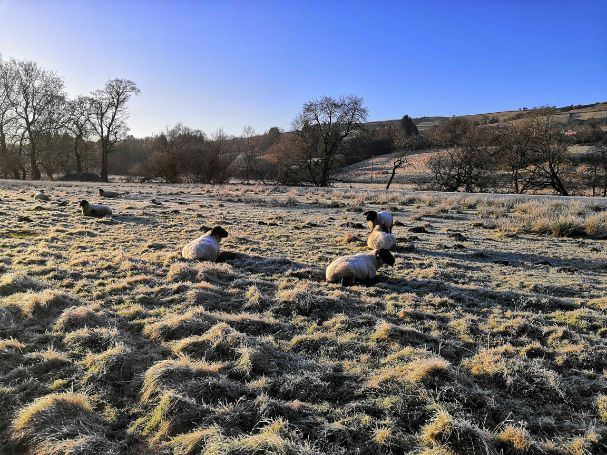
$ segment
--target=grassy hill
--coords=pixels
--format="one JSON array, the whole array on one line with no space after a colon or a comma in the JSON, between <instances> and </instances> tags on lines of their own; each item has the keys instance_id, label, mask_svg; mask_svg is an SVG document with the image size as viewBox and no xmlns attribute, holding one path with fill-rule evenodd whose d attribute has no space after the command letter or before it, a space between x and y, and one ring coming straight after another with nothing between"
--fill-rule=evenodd
<instances>
[{"instance_id":1,"label":"grassy hill","mask_svg":"<svg viewBox=\"0 0 607 455\"><path fill-rule=\"evenodd\" d=\"M342 168L336 175L338 181L349 183L385 185L391 173L393 161L399 153L386 153L350 164ZM410 153L408 165L399 170L393 183L395 188L415 189L423 188L430 183L428 172L427 161L438 151L434 150L424 150ZM586 122L593 119L602 124L602 128L607 129L607 101L588 105L584 105L560 107L555 119L560 122L574 125ZM500 125L522 118L528 111L516 110L458 116L461 118L465 118L474 123ZM431 128L447 122L451 117L439 116L413 118L414 122L422 134ZM386 120L366 123L366 126L370 129L380 128L390 126L395 128L399 127L400 120ZM580 153L588 150L588 146L574 146L569 149L574 153Z\"/></svg>"},{"instance_id":2,"label":"grassy hill","mask_svg":"<svg viewBox=\"0 0 607 455\"><path fill-rule=\"evenodd\" d=\"M424 131L434 126L444 123L451 118L456 117L466 118L472 122L486 123L490 121L493 123L501 123L510 121L523 117L528 110L516 110L514 111L503 111L487 113L472 114L460 116L437 116L413 118L414 122L420 131ZM558 112L557 117L561 122L583 122L592 119L596 119L600 121L607 122L607 102L597 102L597 103L585 105L566 106L557 108ZM390 120L368 122L366 126L371 129L377 128L390 125L395 126L399 125L400 119Z\"/></svg>"}]
</instances>

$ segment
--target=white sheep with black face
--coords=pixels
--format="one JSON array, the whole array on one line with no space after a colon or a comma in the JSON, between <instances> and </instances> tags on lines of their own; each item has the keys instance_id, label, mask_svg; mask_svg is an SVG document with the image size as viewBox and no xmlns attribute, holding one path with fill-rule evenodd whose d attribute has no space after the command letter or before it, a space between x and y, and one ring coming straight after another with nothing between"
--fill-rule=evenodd
<instances>
[{"instance_id":1,"label":"white sheep with black face","mask_svg":"<svg viewBox=\"0 0 607 455\"><path fill-rule=\"evenodd\" d=\"M391 213L387 211L382 211L378 212L370 210L364 213L368 222L369 229L372 231L377 225L382 225L386 227L389 233L391 233L394 222L393 221L393 217Z\"/></svg>"},{"instance_id":2,"label":"white sheep with black face","mask_svg":"<svg viewBox=\"0 0 607 455\"><path fill-rule=\"evenodd\" d=\"M391 234L385 226L381 225L377 225L370 234L368 238L367 244L370 249L383 249L392 250L396 244L396 239L395 235Z\"/></svg>"},{"instance_id":3,"label":"white sheep with black face","mask_svg":"<svg viewBox=\"0 0 607 455\"><path fill-rule=\"evenodd\" d=\"M40 190L33 195L34 200L47 201L51 200L50 199L50 198L45 192L45 190L41 189L43 190Z\"/></svg>"},{"instance_id":4,"label":"white sheep with black face","mask_svg":"<svg viewBox=\"0 0 607 455\"><path fill-rule=\"evenodd\" d=\"M220 241L229 235L221 226L216 226L211 230L184 246L182 250L182 255L185 259L196 260L206 260L215 262L216 261L220 251Z\"/></svg>"},{"instance_id":5,"label":"white sheep with black face","mask_svg":"<svg viewBox=\"0 0 607 455\"><path fill-rule=\"evenodd\" d=\"M109 206L105 205L97 204L90 204L87 200L82 200L79 204L82 210L82 215L87 216L101 218L107 216L112 216L112 210Z\"/></svg>"},{"instance_id":6,"label":"white sheep with black face","mask_svg":"<svg viewBox=\"0 0 607 455\"><path fill-rule=\"evenodd\" d=\"M117 198L119 195L119 193L102 189L98 189L98 192L100 197L109 198Z\"/></svg>"},{"instance_id":7,"label":"white sheep with black face","mask_svg":"<svg viewBox=\"0 0 607 455\"><path fill-rule=\"evenodd\" d=\"M391 266L395 264L395 258L387 249L379 249L372 252L346 256L341 257L333 261L326 269L326 281L330 283L340 283L346 285L357 283L363 283L375 280L378 268L385 264Z\"/></svg>"}]
</instances>

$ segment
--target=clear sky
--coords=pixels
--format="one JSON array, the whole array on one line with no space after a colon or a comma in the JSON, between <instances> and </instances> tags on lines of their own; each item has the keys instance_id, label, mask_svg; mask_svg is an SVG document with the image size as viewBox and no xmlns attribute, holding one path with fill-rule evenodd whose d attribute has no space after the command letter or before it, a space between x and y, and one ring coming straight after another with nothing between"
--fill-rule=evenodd
<instances>
[{"instance_id":1,"label":"clear sky","mask_svg":"<svg viewBox=\"0 0 607 455\"><path fill-rule=\"evenodd\" d=\"M399 1L267 1L257 0L229 1L0 0L0 52L4 58L31 59L63 76L71 96L101 87L108 79L118 77L135 80L142 92L131 104L131 132L137 136L155 133L178 122L210 132L222 126L227 133L238 134L244 125L252 125L259 133L274 125L287 129L305 101L323 95L355 94L364 98L371 120L399 118L403 115L454 115L516 109L523 106L583 104L607 100L607 0L561 1L557 0Z\"/></svg>"}]
</instances>

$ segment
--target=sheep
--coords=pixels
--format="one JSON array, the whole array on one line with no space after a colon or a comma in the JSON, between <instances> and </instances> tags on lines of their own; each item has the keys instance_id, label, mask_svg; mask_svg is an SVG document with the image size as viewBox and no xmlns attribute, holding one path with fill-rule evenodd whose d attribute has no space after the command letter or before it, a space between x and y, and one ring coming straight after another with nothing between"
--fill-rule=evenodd
<instances>
[{"instance_id":1,"label":"sheep","mask_svg":"<svg viewBox=\"0 0 607 455\"><path fill-rule=\"evenodd\" d=\"M82 210L82 214L85 216L88 216L101 218L107 216L112 216L112 210L109 206L105 205L95 204L90 204L87 200L82 200L79 204Z\"/></svg>"},{"instance_id":2,"label":"sheep","mask_svg":"<svg viewBox=\"0 0 607 455\"><path fill-rule=\"evenodd\" d=\"M112 191L105 190L101 189L98 189L99 195L100 197L109 198L117 198L119 195L119 193Z\"/></svg>"},{"instance_id":3,"label":"sheep","mask_svg":"<svg viewBox=\"0 0 607 455\"><path fill-rule=\"evenodd\" d=\"M220 245L221 239L227 237L228 233L220 226L217 226L203 235L184 246L182 250L182 255L184 259L199 260L206 260L214 262L216 261L220 251Z\"/></svg>"},{"instance_id":4,"label":"sheep","mask_svg":"<svg viewBox=\"0 0 607 455\"><path fill-rule=\"evenodd\" d=\"M341 283L345 285L375 280L377 269L384 264L392 266L396 262L394 257L387 249L379 249L369 253L364 253L355 255L343 256L333 261L326 269L326 281L330 283Z\"/></svg>"},{"instance_id":5,"label":"sheep","mask_svg":"<svg viewBox=\"0 0 607 455\"><path fill-rule=\"evenodd\" d=\"M374 229L370 234L368 238L367 244L370 249L381 249L392 250L396 244L396 238L393 234L389 233L386 227L382 225L377 225Z\"/></svg>"},{"instance_id":6,"label":"sheep","mask_svg":"<svg viewBox=\"0 0 607 455\"><path fill-rule=\"evenodd\" d=\"M393 232L392 231L393 221L393 216L387 211L382 211L378 212L370 210L364 213L368 222L369 229L372 231L376 225L382 225L387 228L389 233Z\"/></svg>"},{"instance_id":7,"label":"sheep","mask_svg":"<svg viewBox=\"0 0 607 455\"><path fill-rule=\"evenodd\" d=\"M50 197L46 194L45 193L44 189L40 190L33 195L33 198L36 200L45 201L49 201L50 199Z\"/></svg>"}]
</instances>

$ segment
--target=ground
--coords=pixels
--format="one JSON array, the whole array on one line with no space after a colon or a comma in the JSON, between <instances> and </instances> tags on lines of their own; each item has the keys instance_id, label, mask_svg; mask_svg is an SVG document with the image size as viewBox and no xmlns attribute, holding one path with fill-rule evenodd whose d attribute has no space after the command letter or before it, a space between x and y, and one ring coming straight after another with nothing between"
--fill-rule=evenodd
<instances>
[{"instance_id":1,"label":"ground","mask_svg":"<svg viewBox=\"0 0 607 455\"><path fill-rule=\"evenodd\" d=\"M338 454L605 453L607 449L607 270L607 204L606 200L445 195L340 188L329 190L264 186L187 186L116 184L105 187L122 192L122 198L104 200L115 210L112 219L82 218L77 201L101 202L92 184L0 182L0 445L5 453L169 453L174 454L325 453ZM345 287L324 282L324 268L339 255L367 252L364 210L383 208L394 212L398 242L395 267L382 269L376 284ZM182 261L181 246L216 224L228 230L219 263ZM48 202L33 201L34 189L44 187L52 199Z\"/></svg>"}]
</instances>

